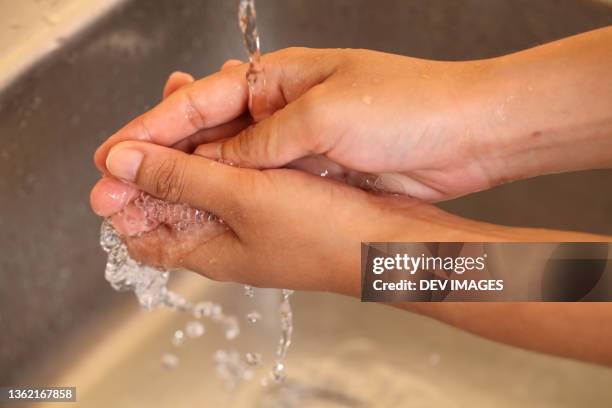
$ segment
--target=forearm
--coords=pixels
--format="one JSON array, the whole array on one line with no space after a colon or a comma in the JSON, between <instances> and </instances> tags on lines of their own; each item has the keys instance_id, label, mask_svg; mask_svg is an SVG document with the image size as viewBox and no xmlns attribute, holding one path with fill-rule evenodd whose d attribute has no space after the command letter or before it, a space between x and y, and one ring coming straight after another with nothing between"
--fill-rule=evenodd
<instances>
[{"instance_id":1,"label":"forearm","mask_svg":"<svg viewBox=\"0 0 612 408\"><path fill-rule=\"evenodd\" d=\"M612 338L612 304L602 303L579 304L575 303L402 303L393 305L429 316L467 331L498 341L524 348L603 364L612 365L612 345L600 339ZM610 237L575 232L525 228L516 228L477 222L445 213L437 218L450 231L446 237L442 235L439 240L449 240L445 237L464 238L464 241L480 240L484 242L504 241L535 242L612 241Z\"/></svg>"},{"instance_id":2,"label":"forearm","mask_svg":"<svg viewBox=\"0 0 612 408\"><path fill-rule=\"evenodd\" d=\"M612 167L612 28L608 27L491 61L478 94L487 102L478 105L490 107L474 114L482 120L476 123L483 135L483 154L489 154L488 169L500 182L559 172ZM532 350L604 364L612 366L612 345L602 339L612 338L612 303L397 303L393 306L417 312L490 339ZM442 218L454 235L459 234L469 240L497 241L610 241L610 237L579 233L506 227L474 222L450 216Z\"/></svg>"},{"instance_id":3,"label":"forearm","mask_svg":"<svg viewBox=\"0 0 612 408\"><path fill-rule=\"evenodd\" d=\"M446 212L432 205L404 198L372 196L369 200L374 203L374 210L364 219L376 221L351 230L343 239L343 250L338 252L343 255L338 260L342 273L330 275L334 278L326 287L321 289L356 297L361 297L361 278L360 271L361 251L360 242L612 242L612 237L587 233L546 229L524 228L511 227L472 220Z\"/></svg>"},{"instance_id":4,"label":"forearm","mask_svg":"<svg viewBox=\"0 0 612 408\"><path fill-rule=\"evenodd\" d=\"M406 303L393 303L392 305L431 317L459 328L493 340L531 350L608 365L612 365L612 344L604 339L612 339L612 303Z\"/></svg>"},{"instance_id":5,"label":"forearm","mask_svg":"<svg viewBox=\"0 0 612 408\"><path fill-rule=\"evenodd\" d=\"M390 305L422 314L490 339L524 348L608 365L612 365L612 345L600 340L612 337L612 303L413 303L403 302ZM422 242L552 242L597 241L612 242L612 237L575 232L509 227L473 221L444 212L432 206L417 205L394 212L386 219L389 223L384 226L387 232L386 237L375 236L373 241ZM361 289L359 274L353 269L352 294L358 297Z\"/></svg>"},{"instance_id":6,"label":"forearm","mask_svg":"<svg viewBox=\"0 0 612 408\"><path fill-rule=\"evenodd\" d=\"M482 145L481 154L487 157L485 163L487 170L501 182L552 173L612 167L612 69L612 26L565 39L521 52L488 61L482 80L478 83L479 106L473 105L473 113L479 120L475 121Z\"/></svg>"}]
</instances>

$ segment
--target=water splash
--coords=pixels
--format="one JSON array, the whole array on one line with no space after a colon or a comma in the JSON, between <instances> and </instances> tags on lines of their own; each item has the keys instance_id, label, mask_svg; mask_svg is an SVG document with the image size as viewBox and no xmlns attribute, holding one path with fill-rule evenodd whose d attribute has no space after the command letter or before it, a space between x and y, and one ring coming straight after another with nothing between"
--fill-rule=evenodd
<instances>
[{"instance_id":1,"label":"water splash","mask_svg":"<svg viewBox=\"0 0 612 408\"><path fill-rule=\"evenodd\" d=\"M189 303L181 296L167 289L168 272L154 267L140 264L129 256L127 247L109 219L104 219L101 228L100 243L103 249L108 255L105 272L105 278L116 291L133 291L142 307L147 310L162 307L167 307L178 310L182 310L189 307Z\"/></svg>"},{"instance_id":2,"label":"water splash","mask_svg":"<svg viewBox=\"0 0 612 408\"><path fill-rule=\"evenodd\" d=\"M142 264L130 257L126 244L109 219L105 219L101 225L100 244L108 256L105 272L105 277L114 289L122 291L133 291L143 309L168 308L189 314L198 320L189 321L183 329L175 330L170 343L175 347L180 347L189 339L201 337L206 331L199 319L207 318L223 326L227 340L234 340L240 333L240 327L237 319L224 313L221 305L207 301L192 303L167 288L169 274L167 270ZM224 224L222 220L210 213L181 204L172 204L143 193L129 206L140 215L132 218L125 212L122 219L140 232L152 231L163 224L177 231L189 231L193 227L198 228L209 222ZM255 122L259 121L270 115L266 90L266 83L256 23L256 14L254 0L240 0L239 5L239 21L249 59L249 69L247 73L247 80L249 91L249 109ZM243 356L235 351L218 350L214 356L218 374L224 379L229 388L234 388L243 381L251 379L253 374L251 368L262 365L262 354L250 352ZM292 313L289 298L293 291L283 289L279 311L281 326L281 335L271 376L274 382L282 382L286 377L284 360L291 341L293 329ZM172 353L162 355L162 365L167 368L175 368L179 362L178 356ZM262 317L256 312L250 312L247 319L254 323ZM245 285L245 295L251 299L254 295L254 288Z\"/></svg>"},{"instance_id":3,"label":"water splash","mask_svg":"<svg viewBox=\"0 0 612 408\"><path fill-rule=\"evenodd\" d=\"M173 333L170 342L173 347L181 347L187 340L202 337L205 332L205 325L198 320L206 318L220 325L225 331L225 338L232 341L241 333L237 317L225 314L221 305L208 301L201 301L193 304L180 295L167 289L169 271L142 264L130 257L126 244L109 219L105 219L101 225L100 242L101 246L108 256L105 272L105 278L116 291L133 291L142 307L147 310L159 308L168 308L179 312L186 313L196 319L188 322L183 329L178 329ZM128 204L133 212L129 213L124 209L125 214L120 214L124 222L138 224L145 231L150 231L162 224L179 231L188 231L192 228L199 228L210 222L220 222L222 221L208 213L195 209L183 204L170 204L143 193L132 203ZM163 368L172 369L179 365L179 357L172 353L165 353L160 360ZM227 372L235 372L235 369L226 368L218 369L220 376L229 382L228 387L235 383L237 379L227 379ZM238 364L231 359L226 362L234 367ZM224 363L219 359L217 367ZM249 365L245 358L243 365Z\"/></svg>"}]
</instances>

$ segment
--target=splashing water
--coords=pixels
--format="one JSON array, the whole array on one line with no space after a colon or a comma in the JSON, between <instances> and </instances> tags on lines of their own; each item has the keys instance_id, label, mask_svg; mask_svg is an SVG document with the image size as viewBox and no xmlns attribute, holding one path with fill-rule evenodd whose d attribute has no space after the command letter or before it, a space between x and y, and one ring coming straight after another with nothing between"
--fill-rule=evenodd
<instances>
[{"instance_id":1,"label":"splashing water","mask_svg":"<svg viewBox=\"0 0 612 408\"><path fill-rule=\"evenodd\" d=\"M133 291L142 307L147 310L166 308L189 314L197 320L188 321L185 327L174 332L170 343L175 347L181 347L187 340L202 337L205 332L205 326L199 319L207 318L222 326L227 340L233 340L241 333L237 317L224 314L221 305L207 301L191 303L178 294L167 289L169 273L166 269L141 264L129 255L127 246L109 218L105 219L101 225L100 244L108 256L104 277L116 291ZM223 224L222 220L210 213L196 209L184 204L172 204L142 193L120 213L122 222L133 230L140 231L136 235L154 230L162 224L176 232L184 232L186 238L194 231L213 223ZM255 122L259 121L270 115L266 91L266 83L257 30L254 0L239 0L239 21L244 41L249 57L249 68L247 75L249 94L249 110ZM249 368L261 366L263 359L260 353L249 352L242 355L235 351L218 350L214 356L217 372L226 382L227 388L234 388L242 382L252 378L254 372ZM293 330L292 312L289 298L293 291L282 289L279 309L281 333L275 361L270 377L275 382L282 382L286 377L284 360L291 341ZM162 365L169 369L176 368L180 359L173 353L165 353L161 359ZM262 318L256 310L247 315L248 322L255 323ZM254 287L245 286L245 296L254 298ZM136 217L129 211L136 212Z\"/></svg>"},{"instance_id":2,"label":"splashing water","mask_svg":"<svg viewBox=\"0 0 612 408\"><path fill-rule=\"evenodd\" d=\"M114 289L120 291L133 291L142 307L147 310L159 308L169 308L176 311L190 314L195 319L188 322L184 329L178 329L172 334L171 343L172 347L181 347L187 340L201 337L205 332L205 326L200 320L206 318L220 325L225 331L225 338L233 341L240 333L240 327L237 318L224 313L221 305L208 301L201 301L193 304L180 295L167 289L169 274L167 270L142 264L130 257L127 246L109 219L105 219L101 227L100 244L108 256L105 272L105 277ZM176 231L183 231L186 235L198 228L203 228L212 222L220 223L222 221L211 214L195 209L183 204L171 204L142 193L119 214L126 223L138 224L145 231L150 231L162 224L166 225ZM233 356L231 359L216 359L217 371L230 387L247 379L252 375L249 371L235 368L249 365L247 359L238 364ZM174 369L179 363L179 357L172 353L165 353L161 359L162 366L168 369ZM232 367L223 367L224 363Z\"/></svg>"},{"instance_id":3,"label":"splashing water","mask_svg":"<svg viewBox=\"0 0 612 408\"><path fill-rule=\"evenodd\" d=\"M100 241L103 250L108 253L108 257L105 272L105 278L116 291L133 291L142 307L149 310L159 307L167 307L178 310L188 309L188 302L179 295L168 290L166 286L168 281L168 272L160 269L140 264L129 256L127 247L109 219L105 219L102 223Z\"/></svg>"},{"instance_id":4,"label":"splashing water","mask_svg":"<svg viewBox=\"0 0 612 408\"><path fill-rule=\"evenodd\" d=\"M133 291L136 295L141 306L145 309L149 310L159 307L166 307L180 311L190 312L194 306L181 296L167 289L169 274L166 270L159 268L141 264L130 257L127 246L108 218L101 225L100 244L104 251L108 253L108 257L105 272L105 278L116 291ZM184 231L191 227L200 228L208 222L217 222L217 218L210 214L190 207L184 204L170 204L142 192L135 200L132 205L128 205L120 214L125 224L140 224L140 228L144 231L149 231L158 226L164 224L178 231Z\"/></svg>"}]
</instances>

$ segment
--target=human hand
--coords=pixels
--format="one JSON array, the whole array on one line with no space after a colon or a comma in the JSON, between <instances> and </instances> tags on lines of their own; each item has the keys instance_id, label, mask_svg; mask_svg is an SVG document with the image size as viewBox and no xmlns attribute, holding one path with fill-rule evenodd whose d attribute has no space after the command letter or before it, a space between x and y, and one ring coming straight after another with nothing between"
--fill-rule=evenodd
<instances>
[{"instance_id":1,"label":"human hand","mask_svg":"<svg viewBox=\"0 0 612 408\"><path fill-rule=\"evenodd\" d=\"M604 78L609 65L603 64L612 36L612 29L602 29L515 54L488 60L460 62L435 62L363 50L327 50L287 49L264 56L266 87L271 116L252 126L246 114L248 94L245 77L247 66L231 60L221 72L181 88L156 107L133 121L110 138L96 153L96 164L105 172L104 160L111 146L122 140L145 140L190 151L203 142L196 152L209 158L226 160L244 167L269 168L288 166L305 169L358 184L363 183L362 173L375 173L376 179L366 178L368 185L430 201L444 200L513 180L556 172L609 167L612 163L609 113L611 108L608 87L597 78Z\"/></svg>"},{"instance_id":2,"label":"human hand","mask_svg":"<svg viewBox=\"0 0 612 408\"><path fill-rule=\"evenodd\" d=\"M552 173L612 167L612 101L607 73L612 65L608 48L612 42L612 28L604 28L518 53L487 60L459 62L428 61L364 50L322 50L290 49L268 56L263 63L271 73L266 92L272 97L272 116L225 140L201 145L195 152L209 158L226 160L242 166L258 168L295 167L345 180L359 186L381 188L385 191L405 194L427 201L438 201L485 189L505 182Z\"/></svg>"},{"instance_id":3,"label":"human hand","mask_svg":"<svg viewBox=\"0 0 612 408\"><path fill-rule=\"evenodd\" d=\"M370 185L432 201L463 194L488 187L492 182L481 162L477 145L466 140L470 135L469 124L455 104L457 96L467 101L468 95L463 89L479 71L470 65L426 61L369 51L288 49L265 56L268 103L273 115L253 126L243 120L236 126L226 125L235 122L247 111L246 65L232 61L219 73L182 88L151 111L133 121L108 140L97 152L96 161L100 170L105 170L103 161L111 146L121 140L146 140L167 146L192 147L205 142L196 152L212 159L224 159L242 167L273 168L288 165L359 184L363 182L361 173L375 173L382 177L378 180L366 178ZM217 132L220 125L231 130ZM165 89L181 87L168 85Z\"/></svg>"},{"instance_id":4,"label":"human hand","mask_svg":"<svg viewBox=\"0 0 612 408\"><path fill-rule=\"evenodd\" d=\"M131 256L144 263L169 269L186 268L220 281L235 281L257 286L330 291L354 295L359 295L360 261L360 242L367 241L421 240L426 241L457 241L484 240L486 228L466 228L469 224L428 204L424 204L411 199L385 195L374 195L341 183L290 169L255 170L233 167L173 149L139 141L127 141L115 145L108 156L107 167L113 176L130 183L136 188L169 202L185 203L195 208L211 211L223 220L223 224L204 223L203 230L194 225L184 232L161 225L146 233L131 236L123 231ZM105 188L108 178L100 183L92 195L94 201L98 191Z\"/></svg>"}]
</instances>

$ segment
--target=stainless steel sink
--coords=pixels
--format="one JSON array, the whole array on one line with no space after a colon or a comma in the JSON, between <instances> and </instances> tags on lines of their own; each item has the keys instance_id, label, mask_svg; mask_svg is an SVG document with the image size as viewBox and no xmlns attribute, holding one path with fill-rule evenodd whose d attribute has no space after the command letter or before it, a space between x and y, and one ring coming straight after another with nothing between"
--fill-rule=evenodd
<instances>
[{"instance_id":1,"label":"stainless steel sink","mask_svg":"<svg viewBox=\"0 0 612 408\"><path fill-rule=\"evenodd\" d=\"M212 370L211 354L224 344L220 331L211 324L206 335L176 351L182 362L172 372L160 369L160 354L171 349L170 334L184 323L184 318L165 311L139 313L132 295L114 293L103 279L104 258L97 241L100 220L88 210L88 192L98 176L90 160L95 147L124 122L156 103L167 75L176 68L201 76L216 70L225 59L243 56L235 15L234 0L132 0L73 37L0 94L0 385L77 385L78 407L239 406L271 407L468 406L609 406L612 399L612 369L519 350L477 338L433 321L389 308L326 294L300 293L295 295L295 338L288 361L289 380L286 388L262 388L255 380L229 394ZM452 59L482 58L502 54L612 23L612 8L599 3L575 0L431 0L427 1L367 0L258 0L258 15L264 49L271 50L293 45L316 47L362 47L427 58ZM563 228L612 234L612 171L595 171L538 178L509 185L441 205L448 210L474 218L514 225ZM244 297L239 286L217 284L187 273L174 283L191 297L218 300L240 316L254 308L265 311L264 320L246 328L234 347L244 351L259 350L270 358L279 329L275 319L276 291L261 291L253 301Z\"/></svg>"}]
</instances>

